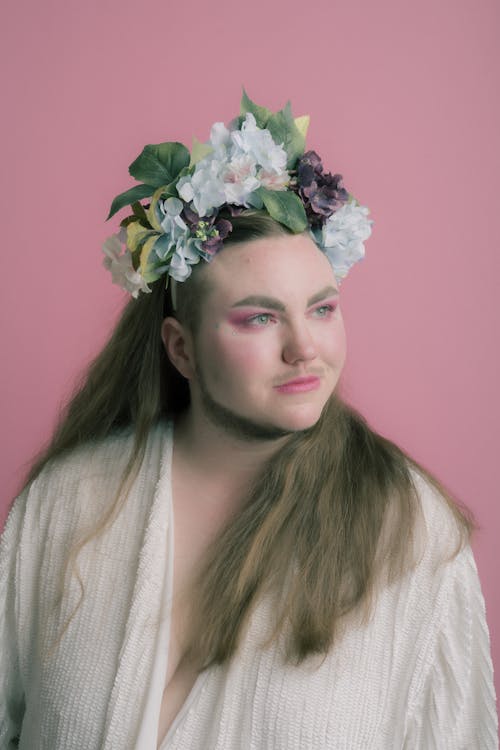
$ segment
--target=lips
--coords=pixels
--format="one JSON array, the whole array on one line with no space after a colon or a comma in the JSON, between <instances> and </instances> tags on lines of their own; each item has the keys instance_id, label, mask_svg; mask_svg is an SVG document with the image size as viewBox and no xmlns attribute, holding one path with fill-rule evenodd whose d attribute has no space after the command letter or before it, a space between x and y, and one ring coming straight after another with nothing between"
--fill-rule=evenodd
<instances>
[{"instance_id":1,"label":"lips","mask_svg":"<svg viewBox=\"0 0 500 750\"><path fill-rule=\"evenodd\" d=\"M320 378L316 376L306 376L297 378L275 387L279 392L286 393L295 393L304 392L318 388L320 384Z\"/></svg>"}]
</instances>

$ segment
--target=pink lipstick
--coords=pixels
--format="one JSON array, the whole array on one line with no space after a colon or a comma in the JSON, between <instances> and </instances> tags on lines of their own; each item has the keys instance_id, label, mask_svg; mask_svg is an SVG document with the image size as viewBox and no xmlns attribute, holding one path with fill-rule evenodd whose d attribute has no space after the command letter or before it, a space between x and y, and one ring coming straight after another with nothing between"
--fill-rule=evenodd
<instances>
[{"instance_id":1,"label":"pink lipstick","mask_svg":"<svg viewBox=\"0 0 500 750\"><path fill-rule=\"evenodd\" d=\"M283 384L275 387L280 393L301 393L317 389L320 384L320 378L315 376L309 376L294 379Z\"/></svg>"}]
</instances>

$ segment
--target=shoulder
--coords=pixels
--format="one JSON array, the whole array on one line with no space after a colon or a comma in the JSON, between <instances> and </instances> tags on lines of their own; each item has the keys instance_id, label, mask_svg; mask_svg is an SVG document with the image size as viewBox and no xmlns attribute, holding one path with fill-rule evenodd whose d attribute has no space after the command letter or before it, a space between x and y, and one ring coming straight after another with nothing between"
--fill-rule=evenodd
<instances>
[{"instance_id":1,"label":"shoulder","mask_svg":"<svg viewBox=\"0 0 500 750\"><path fill-rule=\"evenodd\" d=\"M99 441L85 443L64 455L48 462L37 477L29 483L11 505L5 526L6 534L9 527L17 526L24 536L33 532L35 537L40 539L48 535L52 538L60 534L72 535L92 526L119 492L121 483L134 450L134 433L128 428ZM145 455L139 468L136 482L140 481L142 476L159 472L160 458L170 433L167 423L161 423L151 430L146 446Z\"/></svg>"},{"instance_id":2,"label":"shoulder","mask_svg":"<svg viewBox=\"0 0 500 750\"><path fill-rule=\"evenodd\" d=\"M94 478L109 478L118 474L125 466L133 447L133 432L128 429L116 433L103 439L82 444L67 453L48 462L34 482L38 487L71 486L86 480Z\"/></svg>"},{"instance_id":3,"label":"shoulder","mask_svg":"<svg viewBox=\"0 0 500 750\"><path fill-rule=\"evenodd\" d=\"M48 462L40 473L28 487L27 505L32 513L37 513L44 517L50 516L51 522L55 523L64 514L93 515L103 503L104 499L117 490L133 448L133 434L127 430L95 442L89 442L79 446L68 453Z\"/></svg>"},{"instance_id":4,"label":"shoulder","mask_svg":"<svg viewBox=\"0 0 500 750\"><path fill-rule=\"evenodd\" d=\"M410 472L413 488L414 519L410 541L410 552L406 569L402 576L395 581L392 591L400 605L404 600L404 629L414 633L417 650L422 654L432 654L433 644L449 618L450 610L465 599L472 601L480 595L480 585L470 542L471 523L466 512L441 490L439 484L425 473L412 466ZM421 644L418 634L422 634L423 640Z\"/></svg>"},{"instance_id":5,"label":"shoulder","mask_svg":"<svg viewBox=\"0 0 500 750\"><path fill-rule=\"evenodd\" d=\"M408 581L407 575L416 583L421 584L440 575L442 566L451 561L468 546L470 534L473 525L470 514L452 499L434 478L410 460L404 460L399 467L399 483L390 488L387 496L380 533L378 538L376 563L381 574L382 584L402 577Z\"/></svg>"},{"instance_id":6,"label":"shoulder","mask_svg":"<svg viewBox=\"0 0 500 750\"><path fill-rule=\"evenodd\" d=\"M471 512L456 502L442 489L437 481L430 478L425 472L414 467L409 468L412 485L415 491L416 513L415 512L414 541L417 554L423 558L434 567L454 559L460 551L469 546L470 535L474 525Z\"/></svg>"},{"instance_id":7,"label":"shoulder","mask_svg":"<svg viewBox=\"0 0 500 750\"><path fill-rule=\"evenodd\" d=\"M417 491L422 523L417 528L425 533L419 563L409 577L408 591L414 605L407 609L408 615L418 626L414 631L425 636L415 638L418 654L408 699L408 724L411 747L495 747L496 725L495 697L486 610L478 572L469 539L472 522L471 514L445 497L428 478L418 472L411 473ZM441 734L446 728L447 736Z\"/></svg>"},{"instance_id":8,"label":"shoulder","mask_svg":"<svg viewBox=\"0 0 500 750\"><path fill-rule=\"evenodd\" d=\"M456 634L459 639L460 619L457 613L469 612L474 603L481 600L481 588L469 539L471 524L466 512L440 489L439 483L423 471L409 463L408 467L413 488L411 502L414 514L408 550L408 563L401 575L395 577L385 590L382 600L392 612L405 639L403 650L409 660L418 659L412 689L418 690L420 681L433 661L441 634L448 632L453 614L456 620Z\"/></svg>"}]
</instances>

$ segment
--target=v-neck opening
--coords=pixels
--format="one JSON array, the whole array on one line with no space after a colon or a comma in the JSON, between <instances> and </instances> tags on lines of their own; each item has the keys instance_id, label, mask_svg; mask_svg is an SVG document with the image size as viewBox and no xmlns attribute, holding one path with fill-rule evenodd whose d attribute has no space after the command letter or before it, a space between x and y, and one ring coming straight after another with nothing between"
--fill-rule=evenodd
<instances>
[{"instance_id":1,"label":"v-neck opening","mask_svg":"<svg viewBox=\"0 0 500 750\"><path fill-rule=\"evenodd\" d=\"M173 588L175 572L175 518L173 494L173 467L175 443L175 426L173 420L169 424L169 450L165 468L169 476L167 503L169 523L168 528L168 574L166 578L164 597L164 608L166 612L166 634L167 652L165 673L163 677L156 735L156 750L167 750L169 742L186 715L199 692L208 674L207 670L199 673L185 700L169 726L165 735L158 745L158 731L161 708L169 667L169 661L171 653L171 635L173 600Z\"/></svg>"},{"instance_id":2,"label":"v-neck opening","mask_svg":"<svg viewBox=\"0 0 500 750\"><path fill-rule=\"evenodd\" d=\"M171 741L184 720L196 698L198 697L208 676L208 670L205 670L198 675L186 699L173 720L157 750L168 750L168 746Z\"/></svg>"},{"instance_id":3,"label":"v-neck opening","mask_svg":"<svg viewBox=\"0 0 500 750\"><path fill-rule=\"evenodd\" d=\"M103 750L113 750L117 747L125 747L131 736L135 735L135 750L156 748L159 722L157 696L160 681L165 679L166 650L164 636L166 631L164 597L169 556L168 543L172 428L169 422L161 422L150 432L142 464L129 496L129 501L138 505L132 509L136 514L140 537L137 553L137 564L132 572L133 584L115 676L106 711ZM141 509L142 517L137 509Z\"/></svg>"}]
</instances>

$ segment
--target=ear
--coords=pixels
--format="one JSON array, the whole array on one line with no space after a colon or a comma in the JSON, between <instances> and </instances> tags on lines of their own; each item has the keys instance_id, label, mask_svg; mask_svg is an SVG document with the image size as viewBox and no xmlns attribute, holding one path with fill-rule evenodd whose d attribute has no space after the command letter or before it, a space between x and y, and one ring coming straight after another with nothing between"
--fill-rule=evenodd
<instances>
[{"instance_id":1,"label":"ear","mask_svg":"<svg viewBox=\"0 0 500 750\"><path fill-rule=\"evenodd\" d=\"M168 317L163 320L161 331L161 336L167 356L176 369L188 380L193 378L195 370L194 350L192 337L189 331L176 319L172 317Z\"/></svg>"}]
</instances>

